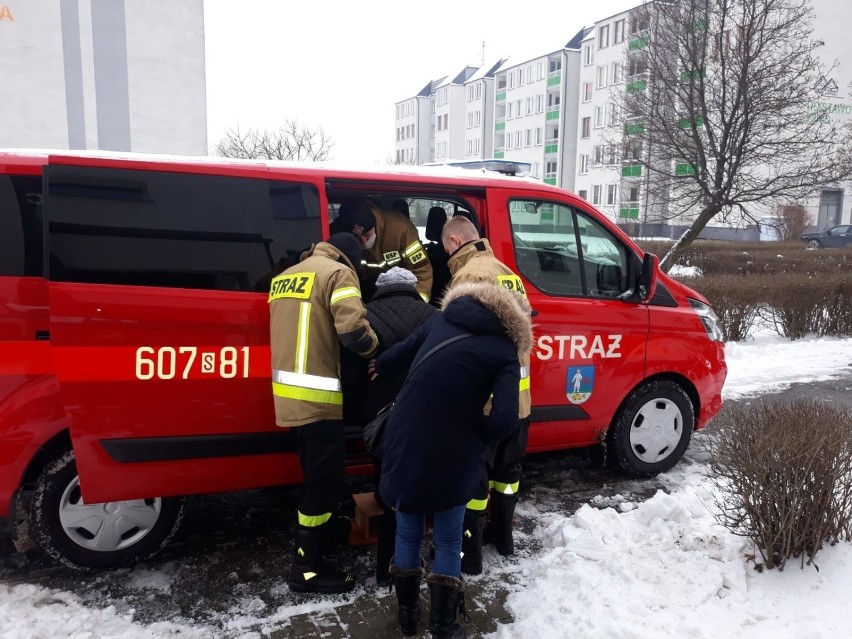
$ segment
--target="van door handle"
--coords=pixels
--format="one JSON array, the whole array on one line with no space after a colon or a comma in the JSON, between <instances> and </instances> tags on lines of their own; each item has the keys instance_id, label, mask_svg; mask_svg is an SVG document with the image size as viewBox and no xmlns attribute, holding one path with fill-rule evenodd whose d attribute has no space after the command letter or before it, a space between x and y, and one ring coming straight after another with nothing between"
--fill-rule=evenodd
<instances>
[{"instance_id":1,"label":"van door handle","mask_svg":"<svg viewBox=\"0 0 852 639\"><path fill-rule=\"evenodd\" d=\"M50 340L50 330L35 330L35 339L39 341L45 341Z\"/></svg>"},{"instance_id":2,"label":"van door handle","mask_svg":"<svg viewBox=\"0 0 852 639\"><path fill-rule=\"evenodd\" d=\"M535 309L531 309L530 314L531 317L534 317L538 315L540 313Z\"/></svg>"}]
</instances>

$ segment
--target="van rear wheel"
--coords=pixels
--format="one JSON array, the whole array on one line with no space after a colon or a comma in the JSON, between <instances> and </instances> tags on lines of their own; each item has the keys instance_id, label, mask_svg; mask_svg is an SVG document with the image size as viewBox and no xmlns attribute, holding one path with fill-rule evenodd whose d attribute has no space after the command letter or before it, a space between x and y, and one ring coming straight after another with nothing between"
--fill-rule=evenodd
<instances>
[{"instance_id":1,"label":"van rear wheel","mask_svg":"<svg viewBox=\"0 0 852 639\"><path fill-rule=\"evenodd\" d=\"M184 510L182 498L153 498L90 504L83 503L73 452L68 451L46 466L38 479L30 508L30 527L33 538L48 555L69 566L82 569L103 569L132 565L157 553L173 538L181 523Z\"/></svg>"},{"instance_id":2,"label":"van rear wheel","mask_svg":"<svg viewBox=\"0 0 852 639\"><path fill-rule=\"evenodd\" d=\"M607 447L611 458L623 472L634 477L648 477L670 470L682 457L689 443L695 422L692 401L680 385L668 380L655 380L641 385L632 392L616 416L607 434Z\"/></svg>"}]
</instances>

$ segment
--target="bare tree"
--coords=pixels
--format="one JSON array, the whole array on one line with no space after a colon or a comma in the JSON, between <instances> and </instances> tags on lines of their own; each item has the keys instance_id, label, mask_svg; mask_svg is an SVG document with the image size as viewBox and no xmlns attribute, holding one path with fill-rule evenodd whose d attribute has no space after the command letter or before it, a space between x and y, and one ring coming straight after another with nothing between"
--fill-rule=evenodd
<instances>
[{"instance_id":1,"label":"bare tree","mask_svg":"<svg viewBox=\"0 0 852 639\"><path fill-rule=\"evenodd\" d=\"M323 161L329 159L333 143L332 139L326 135L321 126L313 130L293 119L285 121L284 125L273 131L265 129L251 129L242 133L238 127L230 129L216 147L215 153L221 156L233 158L306 161Z\"/></svg>"},{"instance_id":2,"label":"bare tree","mask_svg":"<svg viewBox=\"0 0 852 639\"><path fill-rule=\"evenodd\" d=\"M823 43L813 38L811 0L659 0L646 4L631 15L634 34L625 59L627 82L619 100L624 124L626 154L641 175L644 204L661 219L684 218L690 225L660 262L665 271L675 264L680 254L713 218L736 225L755 221L758 212L769 213L779 204L805 201L827 185L835 184L852 175L852 164L845 149L850 134L831 117L832 104L826 101L832 68L822 67L816 53Z\"/></svg>"}]
</instances>

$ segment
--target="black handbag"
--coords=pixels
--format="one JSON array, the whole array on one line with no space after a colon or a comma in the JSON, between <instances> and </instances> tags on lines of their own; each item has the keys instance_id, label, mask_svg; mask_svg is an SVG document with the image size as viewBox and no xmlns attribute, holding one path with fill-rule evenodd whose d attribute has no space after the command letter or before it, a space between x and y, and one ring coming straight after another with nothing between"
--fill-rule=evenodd
<instances>
[{"instance_id":1,"label":"black handbag","mask_svg":"<svg viewBox=\"0 0 852 639\"><path fill-rule=\"evenodd\" d=\"M366 424L363 430L363 437L366 450L376 458L381 458L384 433L388 419L395 402L391 402L378 411L376 417ZM431 349L418 361L411 367L402 386L406 383L415 370L428 358L433 354L442 348L452 343L467 338L475 336L469 333L464 333L448 339L440 343Z\"/></svg>"}]
</instances>

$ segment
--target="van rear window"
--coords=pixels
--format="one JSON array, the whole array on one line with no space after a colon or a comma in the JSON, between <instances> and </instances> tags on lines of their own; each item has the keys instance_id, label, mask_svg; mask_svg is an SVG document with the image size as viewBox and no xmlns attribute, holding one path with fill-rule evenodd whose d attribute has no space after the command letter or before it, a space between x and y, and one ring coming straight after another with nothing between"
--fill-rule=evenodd
<instances>
[{"instance_id":1,"label":"van rear window","mask_svg":"<svg viewBox=\"0 0 852 639\"><path fill-rule=\"evenodd\" d=\"M42 249L43 241L41 207L42 189L40 176L19 176L1 175L0 180L0 276L41 276L43 270Z\"/></svg>"},{"instance_id":2,"label":"van rear window","mask_svg":"<svg viewBox=\"0 0 852 639\"><path fill-rule=\"evenodd\" d=\"M318 193L313 185L269 180L181 173L59 166L47 167L48 193L46 205L50 254L49 278L60 281L240 291L264 291L273 273L321 237Z\"/></svg>"}]
</instances>

